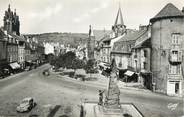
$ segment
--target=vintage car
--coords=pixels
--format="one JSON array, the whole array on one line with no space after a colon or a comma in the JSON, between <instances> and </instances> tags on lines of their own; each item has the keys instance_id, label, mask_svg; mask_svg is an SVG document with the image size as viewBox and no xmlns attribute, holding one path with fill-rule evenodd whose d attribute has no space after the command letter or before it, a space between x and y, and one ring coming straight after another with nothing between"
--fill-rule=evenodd
<instances>
[{"instance_id":1,"label":"vintage car","mask_svg":"<svg viewBox=\"0 0 184 117\"><path fill-rule=\"evenodd\" d=\"M26 99L25 97L17 107L16 110L18 112L27 112L31 110L31 109L35 107L36 103L34 101L32 97L27 97Z\"/></svg>"}]
</instances>

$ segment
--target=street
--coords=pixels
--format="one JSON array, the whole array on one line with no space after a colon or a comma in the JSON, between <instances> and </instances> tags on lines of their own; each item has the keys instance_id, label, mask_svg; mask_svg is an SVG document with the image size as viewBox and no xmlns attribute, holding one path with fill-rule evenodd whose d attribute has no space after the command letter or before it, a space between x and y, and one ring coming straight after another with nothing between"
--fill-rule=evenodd
<instances>
[{"instance_id":1,"label":"street","mask_svg":"<svg viewBox=\"0 0 184 117\"><path fill-rule=\"evenodd\" d=\"M98 89L106 89L106 84L96 84L92 81L88 81L84 82L62 77L58 77L57 75L53 74L49 76L43 76L42 71L50 67L48 64L46 64L35 69L31 71L20 73L10 77L0 80L0 117L11 117L9 116L28 117L32 115L39 117L79 117L80 111L80 106L81 102L85 100L98 101ZM181 117L184 113L183 107L183 103L181 98L174 97L170 97L163 95L150 92L137 91L125 89L121 89L121 99L120 99L122 103L133 103L142 113L146 117ZM38 105L27 113L16 113L16 107L19 103L24 97L33 97Z\"/></svg>"}]
</instances>

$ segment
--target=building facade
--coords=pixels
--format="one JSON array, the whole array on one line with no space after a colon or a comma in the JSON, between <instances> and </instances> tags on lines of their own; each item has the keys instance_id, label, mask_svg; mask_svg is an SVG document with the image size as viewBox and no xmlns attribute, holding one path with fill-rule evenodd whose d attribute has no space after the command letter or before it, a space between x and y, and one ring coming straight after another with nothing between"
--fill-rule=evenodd
<instances>
[{"instance_id":1,"label":"building facade","mask_svg":"<svg viewBox=\"0 0 184 117\"><path fill-rule=\"evenodd\" d=\"M14 37L8 34L8 38L6 39L8 39L7 46L7 59L9 63L18 62L18 40Z\"/></svg>"},{"instance_id":2,"label":"building facade","mask_svg":"<svg viewBox=\"0 0 184 117\"><path fill-rule=\"evenodd\" d=\"M7 38L3 31L3 30L0 29L0 71L1 71L6 67L7 63Z\"/></svg>"},{"instance_id":3,"label":"building facade","mask_svg":"<svg viewBox=\"0 0 184 117\"><path fill-rule=\"evenodd\" d=\"M110 63L111 61L111 53L115 42L122 38L125 35L126 31L126 26L124 24L123 17L122 15L121 8L119 7L117 15L115 21L114 25L112 27L112 33L111 33L108 35L104 36L103 40L102 38L101 51L100 53L101 57L101 61L106 63Z\"/></svg>"},{"instance_id":4,"label":"building facade","mask_svg":"<svg viewBox=\"0 0 184 117\"><path fill-rule=\"evenodd\" d=\"M21 69L24 69L25 67L25 38L24 40L23 36L18 36L14 35L17 37L18 41L18 62L21 67Z\"/></svg>"},{"instance_id":5,"label":"building facade","mask_svg":"<svg viewBox=\"0 0 184 117\"><path fill-rule=\"evenodd\" d=\"M4 30L5 30L9 33L13 33L17 35L20 35L19 28L20 30L20 24L19 17L16 13L16 8L14 12L12 11L11 10L10 6L9 4L8 9L9 10L5 11L4 20L3 18L4 23L4 27L3 25Z\"/></svg>"},{"instance_id":6,"label":"building facade","mask_svg":"<svg viewBox=\"0 0 184 117\"><path fill-rule=\"evenodd\" d=\"M155 85L155 89L156 91L164 93L168 95L172 95L181 96L182 94L182 89L184 86L182 86L183 79L184 77L183 67L184 58L183 60L184 44L184 37L183 39L184 31L184 13L174 6L173 4L169 3L154 17L150 20L152 26L151 27L151 43L152 47L151 58L151 69L153 76L153 81Z\"/></svg>"}]
</instances>

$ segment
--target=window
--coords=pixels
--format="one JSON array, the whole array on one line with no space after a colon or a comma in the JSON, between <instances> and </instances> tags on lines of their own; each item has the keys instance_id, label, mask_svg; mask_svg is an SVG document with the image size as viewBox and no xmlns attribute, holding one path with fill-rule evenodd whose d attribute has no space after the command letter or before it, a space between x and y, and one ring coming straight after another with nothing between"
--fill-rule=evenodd
<instances>
[{"instance_id":1,"label":"window","mask_svg":"<svg viewBox=\"0 0 184 117\"><path fill-rule=\"evenodd\" d=\"M137 50L135 50L134 58L137 58Z\"/></svg>"},{"instance_id":2,"label":"window","mask_svg":"<svg viewBox=\"0 0 184 117\"><path fill-rule=\"evenodd\" d=\"M181 34L179 33L173 33L172 36L172 44L180 44L181 40Z\"/></svg>"},{"instance_id":3,"label":"window","mask_svg":"<svg viewBox=\"0 0 184 117\"><path fill-rule=\"evenodd\" d=\"M147 66L146 62L143 62L143 69L146 69L146 64Z\"/></svg>"},{"instance_id":4,"label":"window","mask_svg":"<svg viewBox=\"0 0 184 117\"><path fill-rule=\"evenodd\" d=\"M119 62L119 65L117 66L122 67L122 62Z\"/></svg>"},{"instance_id":5,"label":"window","mask_svg":"<svg viewBox=\"0 0 184 117\"><path fill-rule=\"evenodd\" d=\"M147 57L147 52L148 51L144 50L144 57Z\"/></svg>"},{"instance_id":6,"label":"window","mask_svg":"<svg viewBox=\"0 0 184 117\"><path fill-rule=\"evenodd\" d=\"M180 74L181 72L181 65L170 65L169 70L170 74Z\"/></svg>"},{"instance_id":7,"label":"window","mask_svg":"<svg viewBox=\"0 0 184 117\"><path fill-rule=\"evenodd\" d=\"M179 92L179 82L175 83L175 93L178 94Z\"/></svg>"}]
</instances>

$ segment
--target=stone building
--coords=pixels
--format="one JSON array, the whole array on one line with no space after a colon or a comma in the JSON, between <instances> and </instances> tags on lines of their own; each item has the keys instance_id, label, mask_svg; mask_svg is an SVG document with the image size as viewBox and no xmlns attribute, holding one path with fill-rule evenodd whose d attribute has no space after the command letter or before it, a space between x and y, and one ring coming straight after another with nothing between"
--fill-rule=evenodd
<instances>
[{"instance_id":1,"label":"stone building","mask_svg":"<svg viewBox=\"0 0 184 117\"><path fill-rule=\"evenodd\" d=\"M123 18L121 10L121 7L119 7L117 15L115 21L114 25L112 27L112 33L108 35L104 36L103 40L102 38L101 51L101 61L106 63L110 63L111 61L111 53L114 43L120 39L120 38L124 36L127 30L126 31L126 26L124 24Z\"/></svg>"},{"instance_id":2,"label":"stone building","mask_svg":"<svg viewBox=\"0 0 184 117\"><path fill-rule=\"evenodd\" d=\"M119 70L119 77L123 79L127 76L126 82L129 81L133 81L142 83L142 85L145 85L145 81L147 81L147 78L151 79L150 78L150 74L148 77L147 75L146 73L150 73L150 48L150 30L149 26L141 26L140 25L139 30L127 30L127 33L117 41L114 44L111 54L111 59L115 59L116 61L117 66ZM144 77L140 76L140 73L145 74L146 74L146 76ZM152 82L149 80L149 89L150 87ZM138 76L139 74L139 78Z\"/></svg>"},{"instance_id":3,"label":"stone building","mask_svg":"<svg viewBox=\"0 0 184 117\"><path fill-rule=\"evenodd\" d=\"M132 54L132 49L135 45L136 40L142 35L147 32L145 31L147 30L138 30L140 31L135 31L132 33L128 33L119 40L116 42L115 42L111 53L111 57L114 58L115 58L117 65L119 69L128 69L129 66L132 66L131 56Z\"/></svg>"},{"instance_id":4,"label":"stone building","mask_svg":"<svg viewBox=\"0 0 184 117\"><path fill-rule=\"evenodd\" d=\"M24 49L25 53L25 66L27 66L25 67L30 66L31 62L31 56L30 58L31 54L31 48L29 42L29 38L26 36L24 36L25 40L25 51Z\"/></svg>"},{"instance_id":5,"label":"stone building","mask_svg":"<svg viewBox=\"0 0 184 117\"><path fill-rule=\"evenodd\" d=\"M174 95L181 96L182 94L182 89L184 86L182 86L183 79L184 73L183 69L184 65L183 52L184 54L184 37L183 39L184 33L184 13L180 10L173 5L174 4L168 3L154 18L150 19L151 27L151 43L152 47L151 58L151 69L153 76L153 84L156 84L155 89L156 91L164 93L168 95Z\"/></svg>"},{"instance_id":6,"label":"stone building","mask_svg":"<svg viewBox=\"0 0 184 117\"><path fill-rule=\"evenodd\" d=\"M9 33L13 33L17 35L20 35L19 28L20 30L20 24L19 17L16 13L16 8L14 12L12 11L11 10L11 9L9 4L8 9L9 10L5 11L4 20L3 18L4 24L4 30L5 30Z\"/></svg>"},{"instance_id":7,"label":"stone building","mask_svg":"<svg viewBox=\"0 0 184 117\"><path fill-rule=\"evenodd\" d=\"M43 43L39 42L41 43L38 43L37 48L38 59L37 63L40 64L42 64L44 62L45 58L45 49Z\"/></svg>"},{"instance_id":8,"label":"stone building","mask_svg":"<svg viewBox=\"0 0 184 117\"><path fill-rule=\"evenodd\" d=\"M2 71L7 65L7 38L3 30L0 29L0 71Z\"/></svg>"},{"instance_id":9,"label":"stone building","mask_svg":"<svg viewBox=\"0 0 184 117\"><path fill-rule=\"evenodd\" d=\"M131 66L128 67L129 69L134 71L134 72L138 73L139 77L138 81L145 87L149 89L152 89L152 75L150 69L150 64L151 58L150 60L151 52L151 33L150 26L140 26L140 29L138 30L146 30L146 32L138 38L135 42L135 44L133 48L132 47L131 62Z\"/></svg>"},{"instance_id":10,"label":"stone building","mask_svg":"<svg viewBox=\"0 0 184 117\"><path fill-rule=\"evenodd\" d=\"M19 70L20 69L20 65L18 63L18 58L19 60L18 53L18 41L16 37L15 37L11 34L7 34L7 41L8 39L7 44L7 60L10 67L9 66L9 71L12 73L16 73L18 69Z\"/></svg>"},{"instance_id":11,"label":"stone building","mask_svg":"<svg viewBox=\"0 0 184 117\"><path fill-rule=\"evenodd\" d=\"M3 28L4 32L6 32L7 42L7 46L6 50L7 54L7 61L10 67L10 69L13 73L16 69L19 69L20 67L19 63L18 65L19 57L19 50L18 46L19 44L18 40L21 38L19 37L20 33L19 30L20 26L19 17L16 13L16 9L13 13L13 11L11 11L10 4L8 7L8 10L6 10L4 16L3 21L3 25L4 23Z\"/></svg>"},{"instance_id":12,"label":"stone building","mask_svg":"<svg viewBox=\"0 0 184 117\"><path fill-rule=\"evenodd\" d=\"M111 30L107 30L103 29L105 30L93 30L94 35L95 39L95 48L94 55L95 59L99 64L102 60L104 58L100 55L102 55L101 51L102 53L101 48L101 47L104 37L106 37L106 36L111 34L113 32Z\"/></svg>"},{"instance_id":13,"label":"stone building","mask_svg":"<svg viewBox=\"0 0 184 117\"><path fill-rule=\"evenodd\" d=\"M25 67L25 39L21 36L14 35L14 37L16 37L18 41L18 62L23 70Z\"/></svg>"}]
</instances>

